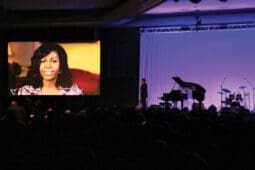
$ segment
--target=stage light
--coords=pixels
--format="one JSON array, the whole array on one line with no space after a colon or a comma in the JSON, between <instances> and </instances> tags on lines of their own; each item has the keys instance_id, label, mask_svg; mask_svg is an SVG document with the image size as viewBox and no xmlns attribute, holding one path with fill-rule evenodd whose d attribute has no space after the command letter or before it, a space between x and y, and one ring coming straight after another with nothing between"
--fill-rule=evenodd
<instances>
[{"instance_id":1,"label":"stage light","mask_svg":"<svg viewBox=\"0 0 255 170\"><path fill-rule=\"evenodd\" d=\"M190 2L195 3L200 3L202 1L200 0L190 0ZM221 2L227 2L229 0L218 0ZM172 0L175 2L179 2L179 0Z\"/></svg>"},{"instance_id":2,"label":"stage light","mask_svg":"<svg viewBox=\"0 0 255 170\"><path fill-rule=\"evenodd\" d=\"M190 2L194 3L198 3L202 1L200 0L190 0ZM179 0L172 0L175 2L179 2Z\"/></svg>"},{"instance_id":3,"label":"stage light","mask_svg":"<svg viewBox=\"0 0 255 170\"><path fill-rule=\"evenodd\" d=\"M200 0L189 0L193 3L200 3L202 1Z\"/></svg>"}]
</instances>

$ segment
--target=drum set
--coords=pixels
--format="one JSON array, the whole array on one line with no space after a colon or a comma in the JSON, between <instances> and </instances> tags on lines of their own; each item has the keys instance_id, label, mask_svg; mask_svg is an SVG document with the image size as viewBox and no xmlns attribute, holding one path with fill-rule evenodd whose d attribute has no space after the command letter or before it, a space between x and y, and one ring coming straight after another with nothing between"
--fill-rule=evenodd
<instances>
[{"instance_id":1,"label":"drum set","mask_svg":"<svg viewBox=\"0 0 255 170\"><path fill-rule=\"evenodd\" d=\"M221 97L221 101L222 105L225 105L225 107L237 106L241 106L242 105L247 108L250 108L250 93L245 91L246 87L247 86L239 86L239 88L242 92L243 93L237 92L239 93L231 93L231 90L230 90L226 88L222 88L221 90L222 91L218 93L222 95L220 96L224 96L225 101L224 99L223 101L223 97Z\"/></svg>"}]
</instances>

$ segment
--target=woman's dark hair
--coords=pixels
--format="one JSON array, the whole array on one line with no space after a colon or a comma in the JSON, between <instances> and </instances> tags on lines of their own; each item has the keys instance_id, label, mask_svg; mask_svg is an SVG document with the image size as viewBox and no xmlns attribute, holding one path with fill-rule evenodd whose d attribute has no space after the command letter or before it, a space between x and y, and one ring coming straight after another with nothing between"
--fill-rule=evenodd
<instances>
[{"instance_id":1,"label":"woman's dark hair","mask_svg":"<svg viewBox=\"0 0 255 170\"><path fill-rule=\"evenodd\" d=\"M71 77L71 73L68 67L67 59L67 55L64 49L59 45L55 43L45 42L47 43L42 43L42 45L36 49L31 59L31 64L30 69L28 73L24 84L31 85L35 88L43 87L42 86L42 78L39 70L41 62L41 58L45 57L46 56L51 52L54 51L58 53L60 64L60 74L59 74L56 82L56 86L69 87L71 87L72 83Z\"/></svg>"}]
</instances>

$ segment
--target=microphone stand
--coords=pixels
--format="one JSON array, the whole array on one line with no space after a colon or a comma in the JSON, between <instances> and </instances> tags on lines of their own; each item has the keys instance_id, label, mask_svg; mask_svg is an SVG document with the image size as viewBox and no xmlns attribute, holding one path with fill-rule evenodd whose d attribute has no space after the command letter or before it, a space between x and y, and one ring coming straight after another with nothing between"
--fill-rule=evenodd
<instances>
[{"instance_id":1,"label":"microphone stand","mask_svg":"<svg viewBox=\"0 0 255 170\"><path fill-rule=\"evenodd\" d=\"M252 89L253 95L253 103L252 101L253 105L253 109L255 112L255 89L251 82L246 78L242 78L245 80L246 80Z\"/></svg>"},{"instance_id":2,"label":"microphone stand","mask_svg":"<svg viewBox=\"0 0 255 170\"><path fill-rule=\"evenodd\" d=\"M223 104L223 100L222 97L223 99L223 95L222 91L224 82L226 78L224 76L224 78L221 84L220 89L221 87L221 93L220 91L221 95L221 109L224 107L222 106Z\"/></svg>"}]
</instances>

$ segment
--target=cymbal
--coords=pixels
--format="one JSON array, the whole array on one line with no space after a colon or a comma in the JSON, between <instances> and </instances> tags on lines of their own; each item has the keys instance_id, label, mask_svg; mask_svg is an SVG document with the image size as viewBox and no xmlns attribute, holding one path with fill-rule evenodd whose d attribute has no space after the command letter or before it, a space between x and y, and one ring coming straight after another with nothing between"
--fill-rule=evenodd
<instances>
[{"instance_id":1,"label":"cymbal","mask_svg":"<svg viewBox=\"0 0 255 170\"><path fill-rule=\"evenodd\" d=\"M218 92L218 94L226 95L225 94L224 92Z\"/></svg>"},{"instance_id":2,"label":"cymbal","mask_svg":"<svg viewBox=\"0 0 255 170\"><path fill-rule=\"evenodd\" d=\"M239 89L245 89L247 87L245 86L239 86Z\"/></svg>"},{"instance_id":3,"label":"cymbal","mask_svg":"<svg viewBox=\"0 0 255 170\"><path fill-rule=\"evenodd\" d=\"M222 91L226 93L230 93L232 91L228 90L230 89L222 88Z\"/></svg>"}]
</instances>

